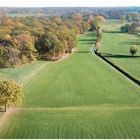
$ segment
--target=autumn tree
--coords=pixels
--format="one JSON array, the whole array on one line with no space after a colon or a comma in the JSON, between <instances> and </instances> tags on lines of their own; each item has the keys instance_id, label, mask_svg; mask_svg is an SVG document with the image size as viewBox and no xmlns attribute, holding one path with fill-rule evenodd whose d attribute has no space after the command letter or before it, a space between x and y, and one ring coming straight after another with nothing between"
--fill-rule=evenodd
<instances>
[{"instance_id":1,"label":"autumn tree","mask_svg":"<svg viewBox=\"0 0 140 140\"><path fill-rule=\"evenodd\" d=\"M105 22L105 18L102 16L96 16L93 21L93 22L96 27L96 28L101 27L101 24L102 26Z\"/></svg>"},{"instance_id":2,"label":"autumn tree","mask_svg":"<svg viewBox=\"0 0 140 140\"><path fill-rule=\"evenodd\" d=\"M96 52L100 52L99 51L101 44L97 41L96 40L95 47Z\"/></svg>"},{"instance_id":3,"label":"autumn tree","mask_svg":"<svg viewBox=\"0 0 140 140\"><path fill-rule=\"evenodd\" d=\"M8 60L7 52L5 48L2 46L0 46L0 66L1 68L5 67L5 65Z\"/></svg>"},{"instance_id":4,"label":"autumn tree","mask_svg":"<svg viewBox=\"0 0 140 140\"><path fill-rule=\"evenodd\" d=\"M7 16L3 16L1 20L1 23L0 24L4 26L13 26L14 24L13 20L9 17Z\"/></svg>"},{"instance_id":5,"label":"autumn tree","mask_svg":"<svg viewBox=\"0 0 140 140\"><path fill-rule=\"evenodd\" d=\"M48 32L46 33L40 37L38 44L41 44L36 46L37 47L36 49L42 54L48 54L52 56L57 55L62 53L63 51L62 45L60 41L55 34L50 33L52 32Z\"/></svg>"},{"instance_id":6,"label":"autumn tree","mask_svg":"<svg viewBox=\"0 0 140 140\"><path fill-rule=\"evenodd\" d=\"M58 16L54 17L54 22L59 25L63 24L62 23L62 19Z\"/></svg>"},{"instance_id":7,"label":"autumn tree","mask_svg":"<svg viewBox=\"0 0 140 140\"><path fill-rule=\"evenodd\" d=\"M67 41L68 43L69 49L68 47L68 52L70 52L71 54L72 49L76 47L77 42L76 41L76 37L77 37L75 33L73 32L75 31L69 31L69 36Z\"/></svg>"},{"instance_id":8,"label":"autumn tree","mask_svg":"<svg viewBox=\"0 0 140 140\"><path fill-rule=\"evenodd\" d=\"M136 45L132 45L130 48L130 52L133 57L136 53L137 53L138 49Z\"/></svg>"},{"instance_id":9,"label":"autumn tree","mask_svg":"<svg viewBox=\"0 0 140 140\"><path fill-rule=\"evenodd\" d=\"M97 41L99 42L101 39L103 35L103 32L101 28L99 26L96 30L97 36Z\"/></svg>"},{"instance_id":10,"label":"autumn tree","mask_svg":"<svg viewBox=\"0 0 140 140\"><path fill-rule=\"evenodd\" d=\"M21 59L24 63L36 60L36 55L35 55L37 51L34 46L35 46L35 38L32 36L28 34L21 34L17 36L16 35L16 40L19 45L18 44L20 52L20 57Z\"/></svg>"},{"instance_id":11,"label":"autumn tree","mask_svg":"<svg viewBox=\"0 0 140 140\"><path fill-rule=\"evenodd\" d=\"M90 27L89 26L89 31L95 31L96 29L96 25L94 23L94 16L93 15L89 15L88 21L87 21Z\"/></svg>"},{"instance_id":12,"label":"autumn tree","mask_svg":"<svg viewBox=\"0 0 140 140\"><path fill-rule=\"evenodd\" d=\"M1 81L0 84L0 105L3 106L4 104L5 108L5 113L7 109L7 105L8 106L14 107L21 103L23 95L22 88L22 86L15 81L13 80L3 80L5 81Z\"/></svg>"}]
</instances>

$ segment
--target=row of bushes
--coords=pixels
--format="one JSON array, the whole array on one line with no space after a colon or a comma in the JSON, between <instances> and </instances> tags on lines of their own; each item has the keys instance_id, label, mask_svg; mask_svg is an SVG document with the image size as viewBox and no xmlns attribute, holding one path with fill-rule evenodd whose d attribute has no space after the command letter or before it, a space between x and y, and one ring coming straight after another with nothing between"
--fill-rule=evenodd
<instances>
[{"instance_id":1,"label":"row of bushes","mask_svg":"<svg viewBox=\"0 0 140 140\"><path fill-rule=\"evenodd\" d=\"M140 22L135 22L137 23L128 24L124 24L126 25L121 26L120 30L122 31L120 32L127 33L136 34L140 32Z\"/></svg>"}]
</instances>

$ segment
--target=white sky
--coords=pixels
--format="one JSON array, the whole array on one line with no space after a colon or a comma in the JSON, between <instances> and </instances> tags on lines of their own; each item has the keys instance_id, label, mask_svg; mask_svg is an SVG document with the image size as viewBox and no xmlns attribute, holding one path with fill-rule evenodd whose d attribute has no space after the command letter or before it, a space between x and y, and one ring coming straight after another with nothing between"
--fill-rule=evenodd
<instances>
[{"instance_id":1,"label":"white sky","mask_svg":"<svg viewBox=\"0 0 140 140\"><path fill-rule=\"evenodd\" d=\"M140 6L140 0L0 0L0 7L98 7L115 6Z\"/></svg>"}]
</instances>

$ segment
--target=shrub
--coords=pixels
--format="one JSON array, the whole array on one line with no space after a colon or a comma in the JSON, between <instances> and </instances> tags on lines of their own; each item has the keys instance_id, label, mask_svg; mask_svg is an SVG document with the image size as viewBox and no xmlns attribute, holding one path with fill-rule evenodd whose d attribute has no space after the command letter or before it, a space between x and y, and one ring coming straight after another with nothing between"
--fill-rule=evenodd
<instances>
[{"instance_id":1,"label":"shrub","mask_svg":"<svg viewBox=\"0 0 140 140\"><path fill-rule=\"evenodd\" d=\"M15 81L13 80L3 80L5 81L1 81L0 84L0 103L1 107L3 104L5 107L5 113L7 109L7 106L15 106L19 104L19 102L20 104L23 96L22 91L22 86Z\"/></svg>"},{"instance_id":2,"label":"shrub","mask_svg":"<svg viewBox=\"0 0 140 140\"><path fill-rule=\"evenodd\" d=\"M68 48L68 53L72 54L70 53L72 53L72 48Z\"/></svg>"},{"instance_id":3,"label":"shrub","mask_svg":"<svg viewBox=\"0 0 140 140\"><path fill-rule=\"evenodd\" d=\"M99 51L101 44L97 41L96 40L95 47L97 52L99 52Z\"/></svg>"},{"instance_id":4,"label":"shrub","mask_svg":"<svg viewBox=\"0 0 140 140\"><path fill-rule=\"evenodd\" d=\"M133 56L137 53L138 49L136 45L132 45L130 48L130 52L132 55Z\"/></svg>"}]
</instances>

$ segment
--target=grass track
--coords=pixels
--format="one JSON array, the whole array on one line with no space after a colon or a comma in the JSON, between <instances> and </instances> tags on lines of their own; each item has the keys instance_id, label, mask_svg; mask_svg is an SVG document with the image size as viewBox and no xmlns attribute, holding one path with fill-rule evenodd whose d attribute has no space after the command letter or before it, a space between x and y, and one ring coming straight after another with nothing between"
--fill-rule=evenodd
<instances>
[{"instance_id":1,"label":"grass track","mask_svg":"<svg viewBox=\"0 0 140 140\"><path fill-rule=\"evenodd\" d=\"M18 111L15 112L11 118L0 131L0 138L140 138L140 94L140 90L138 86L134 84L124 76L101 60L95 55L90 52L91 46L95 39L93 33L89 33L84 35L79 36L78 46L77 51L66 59L57 63L51 63L43 68L38 74L31 79L25 87L25 96L23 104Z\"/></svg>"},{"instance_id":2,"label":"grass track","mask_svg":"<svg viewBox=\"0 0 140 140\"><path fill-rule=\"evenodd\" d=\"M0 78L3 79L13 79L23 84L25 84L33 77L42 69L48 64L51 62L39 61L37 61L30 64L27 64L20 66L17 67L13 69L14 68L10 68L0 69Z\"/></svg>"}]
</instances>

